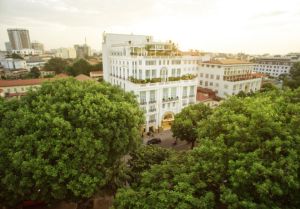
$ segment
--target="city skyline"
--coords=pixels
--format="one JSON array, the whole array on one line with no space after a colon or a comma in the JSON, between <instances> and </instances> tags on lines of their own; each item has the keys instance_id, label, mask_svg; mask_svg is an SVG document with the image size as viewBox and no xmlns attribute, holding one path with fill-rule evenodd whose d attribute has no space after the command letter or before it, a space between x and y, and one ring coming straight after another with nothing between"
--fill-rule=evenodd
<instances>
[{"instance_id":1,"label":"city skyline","mask_svg":"<svg viewBox=\"0 0 300 209\"><path fill-rule=\"evenodd\" d=\"M77 0L73 1L65 0L1 0L0 5L0 22L1 26L0 35L0 50L5 49L4 42L8 41L7 28L24 28L28 29L32 40L37 40L45 45L46 49L72 46L84 43L85 37L88 45L97 50L101 50L102 34L105 31L109 33L143 34L155 36L160 40L174 40L182 50L197 49L202 51L235 53L242 52L252 54L261 54L265 53L276 54L285 54L291 52L298 52L300 48L299 38L300 34L300 2L296 0L280 1L262 0L244 1L230 0L226 1L216 0L211 1L205 0L201 1L191 0L182 1L176 0L156 1L144 0L140 1L134 0L124 1L97 1L93 0L88 2Z\"/></svg>"}]
</instances>

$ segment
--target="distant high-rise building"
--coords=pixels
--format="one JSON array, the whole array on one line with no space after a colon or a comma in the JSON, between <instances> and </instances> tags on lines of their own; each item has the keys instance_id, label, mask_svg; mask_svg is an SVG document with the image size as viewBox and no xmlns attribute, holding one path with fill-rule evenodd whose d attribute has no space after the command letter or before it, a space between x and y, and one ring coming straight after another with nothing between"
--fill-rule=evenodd
<instances>
[{"instance_id":1,"label":"distant high-rise building","mask_svg":"<svg viewBox=\"0 0 300 209\"><path fill-rule=\"evenodd\" d=\"M76 50L73 48L58 48L60 49L56 49L55 52L55 56L58 57L65 59L72 58L72 59L76 58Z\"/></svg>"},{"instance_id":2,"label":"distant high-rise building","mask_svg":"<svg viewBox=\"0 0 300 209\"><path fill-rule=\"evenodd\" d=\"M5 47L7 52L11 52L12 50L12 48L10 42L5 42Z\"/></svg>"},{"instance_id":3,"label":"distant high-rise building","mask_svg":"<svg viewBox=\"0 0 300 209\"><path fill-rule=\"evenodd\" d=\"M42 53L44 52L44 45L43 44L36 41L32 42L31 45L32 49L39 51Z\"/></svg>"},{"instance_id":4,"label":"distant high-rise building","mask_svg":"<svg viewBox=\"0 0 300 209\"><path fill-rule=\"evenodd\" d=\"M82 44L84 45L74 45L74 47L76 51L77 58L84 58L90 56L91 56L91 48L86 44Z\"/></svg>"},{"instance_id":5,"label":"distant high-rise building","mask_svg":"<svg viewBox=\"0 0 300 209\"><path fill-rule=\"evenodd\" d=\"M31 47L29 32L28 30L24 29L8 29L7 31L12 50L30 49Z\"/></svg>"}]
</instances>

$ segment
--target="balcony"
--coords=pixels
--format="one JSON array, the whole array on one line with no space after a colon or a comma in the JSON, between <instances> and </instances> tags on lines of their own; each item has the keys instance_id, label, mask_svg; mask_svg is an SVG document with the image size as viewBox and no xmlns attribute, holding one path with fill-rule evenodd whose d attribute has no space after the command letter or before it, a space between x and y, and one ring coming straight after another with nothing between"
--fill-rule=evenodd
<instances>
[{"instance_id":1,"label":"balcony","mask_svg":"<svg viewBox=\"0 0 300 209\"><path fill-rule=\"evenodd\" d=\"M183 95L182 98L185 99L189 97L187 95Z\"/></svg>"},{"instance_id":2,"label":"balcony","mask_svg":"<svg viewBox=\"0 0 300 209\"><path fill-rule=\"evenodd\" d=\"M162 102L169 102L178 100L180 98L177 96L175 97L164 98L163 97Z\"/></svg>"},{"instance_id":3,"label":"balcony","mask_svg":"<svg viewBox=\"0 0 300 209\"><path fill-rule=\"evenodd\" d=\"M140 105L146 105L147 104L146 100L141 100L140 103Z\"/></svg>"},{"instance_id":4,"label":"balcony","mask_svg":"<svg viewBox=\"0 0 300 209\"><path fill-rule=\"evenodd\" d=\"M150 99L149 104L157 103L156 102L156 100L154 99Z\"/></svg>"},{"instance_id":5,"label":"balcony","mask_svg":"<svg viewBox=\"0 0 300 209\"><path fill-rule=\"evenodd\" d=\"M149 112L155 112L156 110L156 108L151 108L150 107Z\"/></svg>"},{"instance_id":6,"label":"balcony","mask_svg":"<svg viewBox=\"0 0 300 209\"><path fill-rule=\"evenodd\" d=\"M148 123L155 123L156 121L156 119L151 119L153 120L149 120Z\"/></svg>"}]
</instances>

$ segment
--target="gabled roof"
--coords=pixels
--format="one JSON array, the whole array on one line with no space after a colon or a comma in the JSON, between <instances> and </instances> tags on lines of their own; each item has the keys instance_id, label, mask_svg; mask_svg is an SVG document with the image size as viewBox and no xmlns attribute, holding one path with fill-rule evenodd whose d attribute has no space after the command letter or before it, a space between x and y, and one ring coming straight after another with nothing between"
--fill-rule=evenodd
<instances>
[{"instance_id":1,"label":"gabled roof","mask_svg":"<svg viewBox=\"0 0 300 209\"><path fill-rule=\"evenodd\" d=\"M85 74L81 74L75 77L75 79L79 81L94 80L88 76L84 75Z\"/></svg>"}]
</instances>

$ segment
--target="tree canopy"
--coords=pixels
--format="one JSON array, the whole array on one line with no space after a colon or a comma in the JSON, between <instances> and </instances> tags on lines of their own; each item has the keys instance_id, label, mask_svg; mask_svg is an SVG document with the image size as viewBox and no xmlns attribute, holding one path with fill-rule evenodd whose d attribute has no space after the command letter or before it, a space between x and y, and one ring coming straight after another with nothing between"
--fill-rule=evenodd
<instances>
[{"instance_id":1,"label":"tree canopy","mask_svg":"<svg viewBox=\"0 0 300 209\"><path fill-rule=\"evenodd\" d=\"M179 113L175 115L175 119L173 123L171 128L173 133L173 136L178 138L182 140L186 140L187 142L191 143L191 147L192 149L197 138L197 123L203 120L207 119L207 118L212 112L211 108L201 103L199 104L191 105L185 108Z\"/></svg>"},{"instance_id":2,"label":"tree canopy","mask_svg":"<svg viewBox=\"0 0 300 209\"><path fill-rule=\"evenodd\" d=\"M120 89L105 83L99 84L91 81L81 82L71 79L60 79L52 82L45 83L35 91L30 91L28 95L19 100L6 101L0 100L0 149L1 153L0 162L0 202L10 207L16 205L25 200L37 200L49 203L61 200L78 202L91 197L98 191L110 184L113 175L117 170L115 165L120 165L120 158L136 148L140 143L140 127L143 122L143 114L138 105L133 94L124 92Z\"/></svg>"},{"instance_id":3,"label":"tree canopy","mask_svg":"<svg viewBox=\"0 0 300 209\"><path fill-rule=\"evenodd\" d=\"M290 87L290 88L295 89L299 87L300 87L300 62L297 62L296 64L295 62L291 68L290 73L290 77L285 77L284 81L284 85Z\"/></svg>"},{"instance_id":4,"label":"tree canopy","mask_svg":"<svg viewBox=\"0 0 300 209\"><path fill-rule=\"evenodd\" d=\"M48 71L55 71L56 75L57 74L65 72L66 69L68 65L68 61L64 59L56 57L54 58L52 58L45 64L44 69Z\"/></svg>"},{"instance_id":5,"label":"tree canopy","mask_svg":"<svg viewBox=\"0 0 300 209\"><path fill-rule=\"evenodd\" d=\"M117 193L114 207L119 209L132 208L156 209L165 208L201 208L229 208L233 209L250 208L280 208L295 209L300 207L300 128L300 89L292 91L269 91L244 98L233 97L214 110L211 116L199 122L198 127L198 144L193 150L178 154L169 160L154 166L142 173L141 183L139 185L121 189Z\"/></svg>"}]
</instances>

